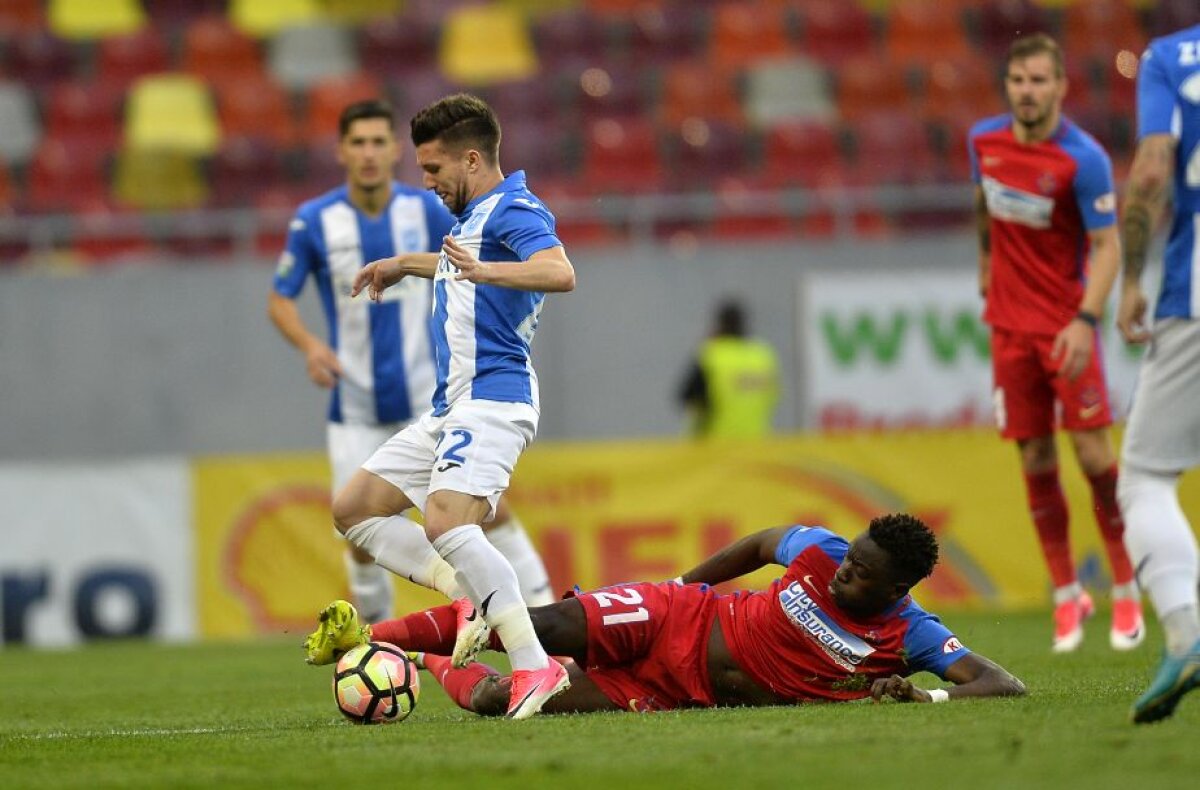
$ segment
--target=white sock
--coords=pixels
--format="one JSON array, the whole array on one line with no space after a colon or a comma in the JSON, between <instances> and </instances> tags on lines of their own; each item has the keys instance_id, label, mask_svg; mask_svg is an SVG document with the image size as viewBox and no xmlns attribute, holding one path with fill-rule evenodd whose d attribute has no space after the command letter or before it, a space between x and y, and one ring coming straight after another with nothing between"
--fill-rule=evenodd
<instances>
[{"instance_id":1,"label":"white sock","mask_svg":"<svg viewBox=\"0 0 1200 790\"><path fill-rule=\"evenodd\" d=\"M348 550L343 554L349 586L357 608L367 622L378 622L392 617L393 586L389 572L372 561L360 563L356 560L353 552Z\"/></svg>"},{"instance_id":2,"label":"white sock","mask_svg":"<svg viewBox=\"0 0 1200 790\"><path fill-rule=\"evenodd\" d=\"M1082 594L1083 590L1079 582L1076 581L1070 584L1055 588L1053 592L1053 601L1056 606L1068 601L1078 599Z\"/></svg>"},{"instance_id":3,"label":"white sock","mask_svg":"<svg viewBox=\"0 0 1200 790\"><path fill-rule=\"evenodd\" d=\"M1131 581L1121 585L1115 585L1112 587L1111 594L1113 600L1120 600L1127 599L1136 601L1140 601L1140 593L1136 580Z\"/></svg>"},{"instance_id":4,"label":"white sock","mask_svg":"<svg viewBox=\"0 0 1200 790\"><path fill-rule=\"evenodd\" d=\"M502 524L491 527L484 532L491 543L510 563L517 577L522 598L527 606L531 607L552 604L555 599L544 563L532 543L524 527L516 517L512 516Z\"/></svg>"},{"instance_id":5,"label":"white sock","mask_svg":"<svg viewBox=\"0 0 1200 790\"><path fill-rule=\"evenodd\" d=\"M1179 656L1185 654L1200 640L1200 611L1195 605L1188 605L1162 615L1160 619L1163 624L1166 635L1166 648L1169 654Z\"/></svg>"},{"instance_id":6,"label":"white sock","mask_svg":"<svg viewBox=\"0 0 1200 790\"><path fill-rule=\"evenodd\" d=\"M451 529L433 541L434 548L454 568L460 586L492 629L499 635L514 669L541 669L548 665L548 657L539 642L520 594L517 578L504 556L489 542L478 525L468 524Z\"/></svg>"},{"instance_id":7,"label":"white sock","mask_svg":"<svg viewBox=\"0 0 1200 790\"><path fill-rule=\"evenodd\" d=\"M1200 632L1196 614L1198 607L1197 579L1200 572L1196 540L1179 503L1176 489L1177 475L1155 473L1127 466L1122 469L1118 484L1118 495L1125 522L1124 542L1137 573L1138 584L1146 592L1164 627L1168 645L1192 644Z\"/></svg>"},{"instance_id":8,"label":"white sock","mask_svg":"<svg viewBox=\"0 0 1200 790\"><path fill-rule=\"evenodd\" d=\"M415 522L402 516L370 518L346 530L345 537L352 543L376 557L376 563L397 575L421 585L438 591L452 599L463 596L453 572L430 543L423 528Z\"/></svg>"}]
</instances>

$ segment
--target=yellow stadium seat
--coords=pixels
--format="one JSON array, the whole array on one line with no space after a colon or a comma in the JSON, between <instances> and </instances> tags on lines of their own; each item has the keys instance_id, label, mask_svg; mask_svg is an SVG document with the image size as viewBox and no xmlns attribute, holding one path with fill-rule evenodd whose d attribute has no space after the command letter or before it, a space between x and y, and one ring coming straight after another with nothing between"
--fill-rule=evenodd
<instances>
[{"instance_id":1,"label":"yellow stadium seat","mask_svg":"<svg viewBox=\"0 0 1200 790\"><path fill-rule=\"evenodd\" d=\"M166 74L146 77L135 83L127 99L125 126L125 145L135 150L164 150L196 155L212 154L218 147L220 140L219 122L206 84L195 77L182 74Z\"/></svg>"},{"instance_id":2,"label":"yellow stadium seat","mask_svg":"<svg viewBox=\"0 0 1200 790\"><path fill-rule=\"evenodd\" d=\"M207 186L196 158L180 151L126 149L118 157L113 188L115 198L124 206L144 210L172 210L199 207L207 200Z\"/></svg>"},{"instance_id":3,"label":"yellow stadium seat","mask_svg":"<svg viewBox=\"0 0 1200 790\"><path fill-rule=\"evenodd\" d=\"M323 15L327 18L336 22L354 25L362 24L381 17L397 16L401 14L404 8L404 0L322 0Z\"/></svg>"},{"instance_id":4,"label":"yellow stadium seat","mask_svg":"<svg viewBox=\"0 0 1200 790\"><path fill-rule=\"evenodd\" d=\"M50 28L55 34L66 39L83 40L134 33L141 29L147 21L141 3L136 0L50 0L47 16Z\"/></svg>"},{"instance_id":5,"label":"yellow stadium seat","mask_svg":"<svg viewBox=\"0 0 1200 790\"><path fill-rule=\"evenodd\" d=\"M469 85L481 85L526 79L537 73L538 63L528 27L522 14L511 8L495 5L462 6L451 12L445 22L439 53L439 61L443 74L451 80Z\"/></svg>"},{"instance_id":6,"label":"yellow stadium seat","mask_svg":"<svg viewBox=\"0 0 1200 790\"><path fill-rule=\"evenodd\" d=\"M320 19L321 11L317 0L230 0L229 17L235 27L248 35L261 38L272 36L283 28L298 25L310 24Z\"/></svg>"}]
</instances>

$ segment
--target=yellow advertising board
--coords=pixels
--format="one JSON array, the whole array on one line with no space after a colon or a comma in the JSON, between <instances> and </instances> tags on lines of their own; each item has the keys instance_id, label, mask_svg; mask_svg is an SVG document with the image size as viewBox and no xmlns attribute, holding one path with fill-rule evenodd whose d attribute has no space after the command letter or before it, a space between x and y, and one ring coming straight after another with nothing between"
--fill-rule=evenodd
<instances>
[{"instance_id":1,"label":"yellow advertising board","mask_svg":"<svg viewBox=\"0 0 1200 790\"><path fill-rule=\"evenodd\" d=\"M675 440L536 444L521 459L508 497L546 560L556 589L673 577L734 540L761 528L796 523L823 525L852 538L877 514L903 510L922 516L938 534L942 558L935 575L920 586L917 598L932 608L1014 608L1045 605L1048 600L1048 579L1027 510L1015 449L987 430L786 437L751 443L700 443ZM312 614L329 600L346 594L338 542L329 525L324 456L316 455L214 459L197 461L195 493L200 564L198 572L202 634L216 636L311 628ZM1074 550L1084 582L1103 592L1109 573L1091 508L1090 491L1064 443L1062 480L1071 507ZM396 611L404 612L439 602L439 596L399 582ZM1181 493L1186 512L1200 516L1200 477L1185 478ZM773 576L762 570L742 586L761 586Z\"/></svg>"}]
</instances>

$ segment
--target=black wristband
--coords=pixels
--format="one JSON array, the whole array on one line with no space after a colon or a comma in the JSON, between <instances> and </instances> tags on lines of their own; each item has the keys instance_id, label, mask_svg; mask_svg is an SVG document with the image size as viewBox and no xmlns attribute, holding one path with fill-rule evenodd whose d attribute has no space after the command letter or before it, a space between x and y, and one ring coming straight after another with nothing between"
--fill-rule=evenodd
<instances>
[{"instance_id":1,"label":"black wristband","mask_svg":"<svg viewBox=\"0 0 1200 790\"><path fill-rule=\"evenodd\" d=\"M1098 317L1092 312L1084 310L1081 310L1076 313L1075 319L1082 321L1091 327L1096 328L1098 324Z\"/></svg>"}]
</instances>

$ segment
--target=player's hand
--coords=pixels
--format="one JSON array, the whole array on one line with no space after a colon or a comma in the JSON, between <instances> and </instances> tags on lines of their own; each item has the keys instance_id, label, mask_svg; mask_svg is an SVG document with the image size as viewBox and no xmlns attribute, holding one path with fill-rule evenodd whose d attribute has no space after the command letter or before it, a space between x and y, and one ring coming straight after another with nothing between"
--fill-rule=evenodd
<instances>
[{"instance_id":1,"label":"player's hand","mask_svg":"<svg viewBox=\"0 0 1200 790\"><path fill-rule=\"evenodd\" d=\"M308 376L316 385L327 389L333 387L341 373L340 363L334 351L327 345L323 343L315 343L305 352Z\"/></svg>"},{"instance_id":2,"label":"player's hand","mask_svg":"<svg viewBox=\"0 0 1200 790\"><path fill-rule=\"evenodd\" d=\"M893 673L892 677L876 679L872 685L870 695L874 702L879 702L886 696L901 702L931 702L932 698L927 691L916 686L907 679Z\"/></svg>"},{"instance_id":3,"label":"player's hand","mask_svg":"<svg viewBox=\"0 0 1200 790\"><path fill-rule=\"evenodd\" d=\"M377 302L381 300L382 292L388 287L400 281L404 275L398 258L386 258L366 264L356 275L351 288L350 296L355 297L366 288L369 299Z\"/></svg>"},{"instance_id":4,"label":"player's hand","mask_svg":"<svg viewBox=\"0 0 1200 790\"><path fill-rule=\"evenodd\" d=\"M1151 333L1145 322L1147 307L1147 300L1139 284L1132 284L1123 286L1117 314L1117 327L1128 344L1139 344L1147 342L1151 337Z\"/></svg>"},{"instance_id":5,"label":"player's hand","mask_svg":"<svg viewBox=\"0 0 1200 790\"><path fill-rule=\"evenodd\" d=\"M477 283L487 282L490 266L480 261L468 250L462 246L452 237L448 235L444 237L442 251L450 262L459 270L456 280Z\"/></svg>"},{"instance_id":6,"label":"player's hand","mask_svg":"<svg viewBox=\"0 0 1200 790\"><path fill-rule=\"evenodd\" d=\"M1058 374L1073 381L1086 369L1094 349L1095 331L1090 325L1081 320L1072 319L1056 336L1051 351L1051 359L1059 362Z\"/></svg>"}]
</instances>

